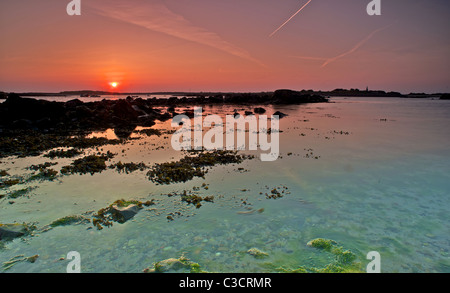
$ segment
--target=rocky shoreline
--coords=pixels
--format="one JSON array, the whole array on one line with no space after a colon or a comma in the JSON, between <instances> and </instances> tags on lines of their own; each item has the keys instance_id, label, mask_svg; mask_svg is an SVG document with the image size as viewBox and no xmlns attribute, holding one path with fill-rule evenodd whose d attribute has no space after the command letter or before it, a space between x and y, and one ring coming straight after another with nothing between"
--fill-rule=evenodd
<instances>
[{"instance_id":1,"label":"rocky shoreline","mask_svg":"<svg viewBox=\"0 0 450 293\"><path fill-rule=\"evenodd\" d=\"M0 104L0 157L15 155L21 156L38 155L44 151L58 147L88 147L119 143L128 138L137 127L151 127L158 121L166 121L177 115L176 108L181 107L229 104L246 105L261 112L262 105L317 103L329 102L326 97L306 94L289 90L279 90L271 94L236 94L224 96L170 98L164 99L132 97L130 96L125 99L96 101L84 103L77 98L66 102L59 102L25 98L13 93L8 94L7 100ZM104 131L112 128L119 139L112 141L105 139L89 139L84 136L94 131Z\"/></svg>"},{"instance_id":2,"label":"rocky shoreline","mask_svg":"<svg viewBox=\"0 0 450 293\"><path fill-rule=\"evenodd\" d=\"M66 102L53 102L22 97L13 93L9 94L5 102L0 104L0 132L20 129L41 131L45 133L53 132L61 134L67 132L84 130L89 131L99 130L110 128L125 130L138 126L149 127L154 125L156 120L165 121L173 117L175 113L175 107L227 104L264 105L275 104L295 104L328 102L327 98L317 95L304 94L289 90L278 90L271 94L236 94L224 96L198 97L185 97L181 98L175 97L164 99L132 97L130 96L125 99L115 100L105 100L84 103L78 99L71 100ZM166 111L161 110L160 107L167 107Z\"/></svg>"}]
</instances>

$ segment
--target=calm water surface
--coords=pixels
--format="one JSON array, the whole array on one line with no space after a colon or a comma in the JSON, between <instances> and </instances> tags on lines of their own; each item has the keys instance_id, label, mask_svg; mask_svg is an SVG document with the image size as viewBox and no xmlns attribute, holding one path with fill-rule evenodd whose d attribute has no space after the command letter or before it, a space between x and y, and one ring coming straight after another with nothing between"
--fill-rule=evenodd
<instances>
[{"instance_id":1,"label":"calm water surface","mask_svg":"<svg viewBox=\"0 0 450 293\"><path fill-rule=\"evenodd\" d=\"M332 239L356 253L363 268L369 262L365 257L370 250L381 253L381 272L450 272L450 101L386 98L331 98L334 103L267 107L268 115L278 110L290 115L280 120L280 158L273 162L262 162L257 158L238 165L214 166L203 179L199 178L180 184L158 185L148 180L144 170L125 175L111 169L95 175L75 175L60 177L56 180L16 186L0 191L0 195L29 186L33 188L28 197L17 198L12 205L5 199L0 201L0 223L33 222L42 227L61 217L96 211L121 198L146 200L154 199L157 204L139 212L131 221L98 231L87 225L58 227L47 232L9 242L0 253L0 263L19 255L40 255L35 263L20 262L6 272L65 272L68 261L58 260L72 250L81 252L83 272L140 272L154 262L183 255L200 264L202 269L213 272L271 272L280 267L294 269L302 265L320 267L330 262L330 257L307 247L306 242L318 237ZM107 164L118 162L144 162L149 165L179 159L184 155L171 149L170 135L143 137L133 134L137 138L122 145L101 147L102 152L109 150L118 155ZM208 184L208 190L200 188L199 195L214 195L214 203L204 203L199 210L182 202L178 196L168 197L167 194L199 187L203 183ZM12 176L30 173L25 168L32 164L42 163L51 160L41 156L30 158L9 157L1 160L0 169L7 170ZM207 113L232 114L234 109L250 110L242 106L206 107ZM247 254L247 250L254 247L268 253L269 257L261 261ZM274 188L287 191L281 199L267 199L264 194ZM58 159L54 170L71 163L72 159ZM154 127L166 130L172 129L169 121ZM91 134L114 138L114 131ZM174 212L174 221L168 221L166 217ZM263 209L262 213L240 213ZM98 152L89 148L85 154Z\"/></svg>"}]
</instances>

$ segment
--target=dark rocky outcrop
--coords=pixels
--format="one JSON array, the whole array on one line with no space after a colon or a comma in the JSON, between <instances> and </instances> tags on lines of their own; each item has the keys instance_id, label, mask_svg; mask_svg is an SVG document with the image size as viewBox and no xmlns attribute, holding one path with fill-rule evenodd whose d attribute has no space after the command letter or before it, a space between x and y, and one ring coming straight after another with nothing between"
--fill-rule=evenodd
<instances>
[{"instance_id":1,"label":"dark rocky outcrop","mask_svg":"<svg viewBox=\"0 0 450 293\"><path fill-rule=\"evenodd\" d=\"M267 111L265 109L261 107L258 107L254 109L254 113L257 114L263 114Z\"/></svg>"},{"instance_id":2,"label":"dark rocky outcrop","mask_svg":"<svg viewBox=\"0 0 450 293\"><path fill-rule=\"evenodd\" d=\"M277 111L272 115L277 116L280 118L280 119L285 117L288 116L288 115L279 111Z\"/></svg>"},{"instance_id":3,"label":"dark rocky outcrop","mask_svg":"<svg viewBox=\"0 0 450 293\"><path fill-rule=\"evenodd\" d=\"M286 90L282 89L284 90L279 90L275 91L271 100L272 105L273 104L293 104L312 103L316 103L329 102L327 101L329 100L324 97L319 95L309 94L304 94L298 91Z\"/></svg>"},{"instance_id":4,"label":"dark rocky outcrop","mask_svg":"<svg viewBox=\"0 0 450 293\"><path fill-rule=\"evenodd\" d=\"M450 100L450 94L445 94L441 95L440 99L443 100Z\"/></svg>"},{"instance_id":5,"label":"dark rocky outcrop","mask_svg":"<svg viewBox=\"0 0 450 293\"><path fill-rule=\"evenodd\" d=\"M26 224L0 224L0 240L4 240L8 241L13 239L16 238L28 235L32 232L33 229L34 228Z\"/></svg>"}]
</instances>

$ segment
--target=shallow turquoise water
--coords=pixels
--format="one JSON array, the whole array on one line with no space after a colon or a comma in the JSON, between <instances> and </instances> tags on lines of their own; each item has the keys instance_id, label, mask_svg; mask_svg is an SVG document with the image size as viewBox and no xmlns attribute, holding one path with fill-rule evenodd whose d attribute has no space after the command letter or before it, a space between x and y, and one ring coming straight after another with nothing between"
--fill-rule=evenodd
<instances>
[{"instance_id":1,"label":"shallow turquoise water","mask_svg":"<svg viewBox=\"0 0 450 293\"><path fill-rule=\"evenodd\" d=\"M268 107L268 115L278 110L290 115L280 120L280 144L281 158L274 162L262 162L257 158L238 165L217 166L210 170L204 179L198 178L182 184L156 185L147 179L144 171L121 175L111 169L97 175L65 176L56 181L34 184L30 197L18 198L13 205L6 200L0 201L0 223L35 222L41 227L63 216L98 210L121 198L154 199L156 204L140 212L131 221L98 231L87 225L59 227L44 233L7 243L6 248L0 251L0 263L19 255L40 255L35 263L19 262L6 272L65 272L68 261L59 259L72 250L80 252L83 272L139 272L155 262L184 254L209 272L268 272L280 267L294 269L302 265L320 267L330 262L331 256L306 247L306 243L315 238L330 238L356 253L363 269L368 262L365 257L370 250L381 253L381 272L450 272L450 202L450 101L385 98L332 98L333 103L296 106ZM182 154L171 149L170 136L141 138L124 145L103 147L103 152L109 150L119 154L111 161L157 163L179 158ZM208 183L209 190L200 188L201 195L215 195L214 203L206 203L199 209L181 202L179 196L167 197L168 193L189 190L203 183ZM0 168L13 175L26 173L25 166L50 160L42 157L24 159L12 158L3 159ZM277 186L280 190L286 187L288 192L280 199L267 199L264 194ZM266 252L270 255L264 260L256 259L246 253L252 246ZM207 107L210 113L230 114L239 107ZM179 212L174 221L167 221L166 215ZM55 169L71 162L60 159ZM156 126L168 130L170 121ZM264 208L262 213L239 213ZM238 167L244 167L248 172L239 172Z\"/></svg>"}]
</instances>

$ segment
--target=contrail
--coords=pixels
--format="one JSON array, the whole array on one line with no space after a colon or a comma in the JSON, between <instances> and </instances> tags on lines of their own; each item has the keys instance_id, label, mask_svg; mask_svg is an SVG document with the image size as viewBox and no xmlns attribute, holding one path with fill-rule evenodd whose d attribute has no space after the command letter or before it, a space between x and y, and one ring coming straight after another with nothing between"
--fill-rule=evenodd
<instances>
[{"instance_id":1,"label":"contrail","mask_svg":"<svg viewBox=\"0 0 450 293\"><path fill-rule=\"evenodd\" d=\"M392 25L388 25L388 26L378 29L374 31L361 41L354 47L350 50L344 53L332 58L326 60L321 67L322 68L326 66L330 63L335 61L345 56L354 52L358 49L369 40L377 33L386 29Z\"/></svg>"},{"instance_id":2,"label":"contrail","mask_svg":"<svg viewBox=\"0 0 450 293\"><path fill-rule=\"evenodd\" d=\"M307 6L312 0L310 0L305 4L294 14L288 19L279 27L272 33L268 36L271 37L275 34L291 20Z\"/></svg>"}]
</instances>

